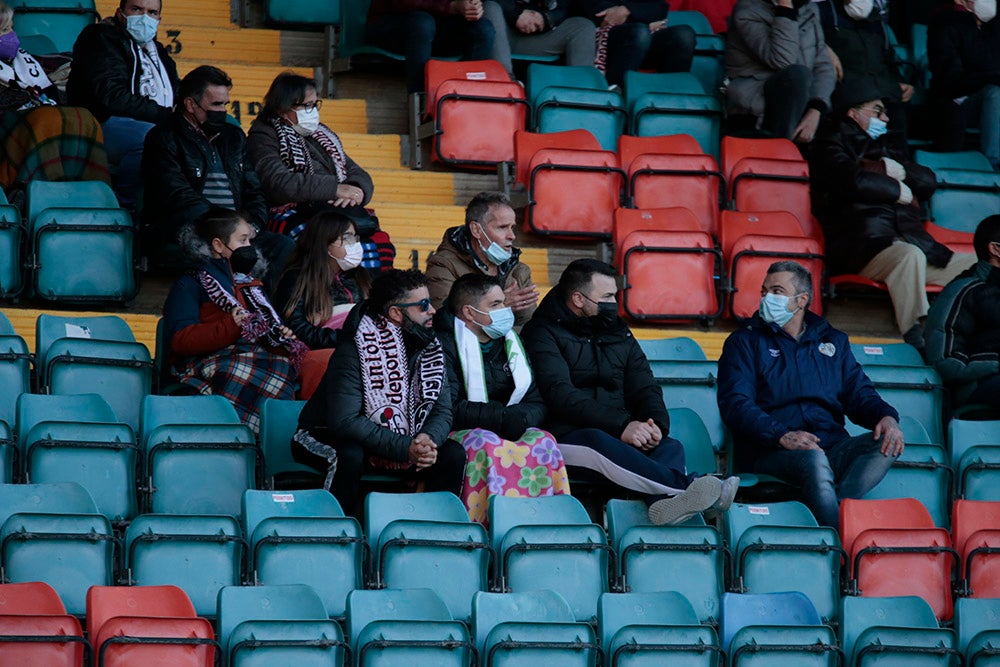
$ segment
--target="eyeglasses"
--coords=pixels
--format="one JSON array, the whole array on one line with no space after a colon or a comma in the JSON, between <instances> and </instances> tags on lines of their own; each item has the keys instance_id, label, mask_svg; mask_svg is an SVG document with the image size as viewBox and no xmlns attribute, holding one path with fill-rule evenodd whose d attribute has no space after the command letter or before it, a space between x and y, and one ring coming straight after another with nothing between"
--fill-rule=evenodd
<instances>
[{"instance_id":1,"label":"eyeglasses","mask_svg":"<svg viewBox=\"0 0 1000 667\"><path fill-rule=\"evenodd\" d=\"M358 234L350 232L347 232L343 234L337 239L344 245L351 245L359 240Z\"/></svg>"},{"instance_id":2,"label":"eyeglasses","mask_svg":"<svg viewBox=\"0 0 1000 667\"><path fill-rule=\"evenodd\" d=\"M863 107L859 107L859 109L869 112L875 115L880 117L887 116L887 109L879 103L873 107L867 108Z\"/></svg>"},{"instance_id":3,"label":"eyeglasses","mask_svg":"<svg viewBox=\"0 0 1000 667\"><path fill-rule=\"evenodd\" d=\"M415 307L419 307L422 313L430 310L432 304L430 298L425 298L415 302L391 304L399 308Z\"/></svg>"},{"instance_id":4,"label":"eyeglasses","mask_svg":"<svg viewBox=\"0 0 1000 667\"><path fill-rule=\"evenodd\" d=\"M299 110L312 111L321 109L323 100L321 99L311 103L303 103L292 106L294 110Z\"/></svg>"}]
</instances>

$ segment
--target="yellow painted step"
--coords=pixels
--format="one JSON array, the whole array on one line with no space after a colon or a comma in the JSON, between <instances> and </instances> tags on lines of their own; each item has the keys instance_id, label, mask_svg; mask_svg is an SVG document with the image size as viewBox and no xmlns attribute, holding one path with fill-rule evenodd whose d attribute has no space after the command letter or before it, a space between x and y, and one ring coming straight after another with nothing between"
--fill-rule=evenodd
<instances>
[{"instance_id":1,"label":"yellow painted step","mask_svg":"<svg viewBox=\"0 0 1000 667\"><path fill-rule=\"evenodd\" d=\"M182 25L209 25L225 27L232 25L231 16L231 8L229 0L166 0L162 9L163 22L164 27L172 27ZM111 16L119 6L118 0L96 0L96 7L101 17Z\"/></svg>"},{"instance_id":2,"label":"yellow painted step","mask_svg":"<svg viewBox=\"0 0 1000 667\"><path fill-rule=\"evenodd\" d=\"M373 179L375 187L373 206L377 207L383 203L425 204L432 205L451 206L455 203L454 178L451 174L443 172L417 172L406 169L375 169L367 168Z\"/></svg>"},{"instance_id":3,"label":"yellow painted step","mask_svg":"<svg viewBox=\"0 0 1000 667\"><path fill-rule=\"evenodd\" d=\"M175 59L182 58L208 64L217 64L231 62L238 63L275 64L281 62L280 33L276 30L225 28L205 26L191 26L171 25L166 19L158 31L158 39Z\"/></svg>"},{"instance_id":4,"label":"yellow painted step","mask_svg":"<svg viewBox=\"0 0 1000 667\"><path fill-rule=\"evenodd\" d=\"M125 320L129 325L137 341L145 345L152 355L155 350L156 326L159 316L151 314L63 311L5 307L2 312L10 319L17 334L25 339L29 349L34 353L36 340L35 333L35 324L39 315L43 313L65 317L87 317L92 316L115 315Z\"/></svg>"},{"instance_id":5,"label":"yellow painted step","mask_svg":"<svg viewBox=\"0 0 1000 667\"><path fill-rule=\"evenodd\" d=\"M342 130L342 124L328 121L327 107L337 102L344 102L349 100L325 100L322 112L324 122L336 132L343 142L345 149L352 159L367 170L378 169L399 169L401 165L401 139L399 135L393 134L368 134Z\"/></svg>"}]
</instances>

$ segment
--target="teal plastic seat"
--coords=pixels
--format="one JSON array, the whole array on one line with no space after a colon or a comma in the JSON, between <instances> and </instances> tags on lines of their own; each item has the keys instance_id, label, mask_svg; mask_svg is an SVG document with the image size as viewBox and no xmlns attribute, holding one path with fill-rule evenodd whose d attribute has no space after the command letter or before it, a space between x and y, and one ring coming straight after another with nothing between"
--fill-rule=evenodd
<instances>
[{"instance_id":1,"label":"teal plastic seat","mask_svg":"<svg viewBox=\"0 0 1000 667\"><path fill-rule=\"evenodd\" d=\"M84 486L94 499L99 512L114 522L121 523L133 518L138 511L136 491L138 458L138 447L134 433L128 425L118 423L110 406L97 394L66 395L62 396L22 394L17 403L19 442L24 456L26 477L37 483L56 482L75 482Z\"/></svg>"},{"instance_id":2,"label":"teal plastic seat","mask_svg":"<svg viewBox=\"0 0 1000 667\"><path fill-rule=\"evenodd\" d=\"M729 437L718 407L717 396L718 361L657 361L650 364L654 378L662 389L664 402L668 408L689 408L698 414L709 433L714 450L718 453L726 450Z\"/></svg>"},{"instance_id":3,"label":"teal plastic seat","mask_svg":"<svg viewBox=\"0 0 1000 667\"><path fill-rule=\"evenodd\" d=\"M24 229L20 213L16 207L10 204L4 194L0 194L0 298L17 296L23 288L21 251ZM12 329L1 333L13 333Z\"/></svg>"},{"instance_id":4,"label":"teal plastic seat","mask_svg":"<svg viewBox=\"0 0 1000 667\"><path fill-rule=\"evenodd\" d=\"M329 26L334 27L340 24L342 9L340 0L332 0L328 2L318 3L307 0L266 0L264 4L264 15L268 21L275 24L284 25L312 27L312 26L325 27Z\"/></svg>"},{"instance_id":5,"label":"teal plastic seat","mask_svg":"<svg viewBox=\"0 0 1000 667\"><path fill-rule=\"evenodd\" d=\"M87 303L113 302L122 303L131 300L137 292L133 254L135 230L128 212L119 207L110 186L101 181L52 182L33 180L28 185L27 233L31 254L33 291L37 297L45 300ZM64 270L72 265L73 271Z\"/></svg>"},{"instance_id":6,"label":"teal plastic seat","mask_svg":"<svg viewBox=\"0 0 1000 667\"><path fill-rule=\"evenodd\" d=\"M637 136L655 136L671 134L689 134L696 139L705 153L719 159L722 106L718 96L708 91L695 75L687 72L656 74L630 71L625 73L624 84L626 95L625 104L629 114L629 134Z\"/></svg>"},{"instance_id":7,"label":"teal plastic seat","mask_svg":"<svg viewBox=\"0 0 1000 667\"><path fill-rule=\"evenodd\" d=\"M598 625L606 664L633 667L668 663L714 665L722 664L717 634L711 626L701 626L691 603L682 594L672 591L658 593L607 593L601 596L598 614Z\"/></svg>"},{"instance_id":8,"label":"teal plastic seat","mask_svg":"<svg viewBox=\"0 0 1000 667\"><path fill-rule=\"evenodd\" d=\"M97 508L93 498L85 488L74 482L61 482L57 483L21 484L0 484L0 525L15 513L46 513L57 514L63 512L74 514L97 514Z\"/></svg>"},{"instance_id":9,"label":"teal plastic seat","mask_svg":"<svg viewBox=\"0 0 1000 667\"><path fill-rule=\"evenodd\" d=\"M735 633L730 643L731 664L743 667L801 667L805 666L826 667L837 667L843 664L842 655L834 630L828 626L818 625L794 626L758 626L743 627Z\"/></svg>"},{"instance_id":10,"label":"teal plastic seat","mask_svg":"<svg viewBox=\"0 0 1000 667\"><path fill-rule=\"evenodd\" d=\"M892 597L863 597L845 596L842 601L842 623L840 627L841 646L848 664L864 667L876 665L906 665L910 667L939 666L944 667L959 664L960 656L954 631L939 627L933 611L924 599L914 596Z\"/></svg>"},{"instance_id":11,"label":"teal plastic seat","mask_svg":"<svg viewBox=\"0 0 1000 667\"><path fill-rule=\"evenodd\" d=\"M370 492L365 499L365 532L372 547L373 571L377 585L397 589L431 587L443 598L453 618L466 621L470 618L472 597L478 591L488 590L491 555L488 534L483 526L470 520L464 505L458 497L448 492L414 493L401 494Z\"/></svg>"},{"instance_id":12,"label":"teal plastic seat","mask_svg":"<svg viewBox=\"0 0 1000 667\"><path fill-rule=\"evenodd\" d=\"M936 526L947 528L950 524L951 492L954 474L949 462L944 446L928 444L919 444L910 440L903 431L907 442L904 450L883 479L865 495L863 499L917 498L928 509Z\"/></svg>"},{"instance_id":13,"label":"teal plastic seat","mask_svg":"<svg viewBox=\"0 0 1000 667\"><path fill-rule=\"evenodd\" d=\"M836 530L828 527L819 527L809 509L799 501L763 504L746 504L734 503L724 516L726 539L733 553L735 589L747 593L775 593L792 590L805 593L825 623L836 622L839 609L841 560L843 553Z\"/></svg>"},{"instance_id":14,"label":"teal plastic seat","mask_svg":"<svg viewBox=\"0 0 1000 667\"><path fill-rule=\"evenodd\" d=\"M669 15L669 26L687 25L693 28L696 35L695 50L690 72L697 77L706 90L710 92L718 91L722 83L724 71L724 63L725 41L723 37L715 33L707 19L701 12L690 10L683 11L671 11Z\"/></svg>"},{"instance_id":15,"label":"teal plastic seat","mask_svg":"<svg viewBox=\"0 0 1000 667\"><path fill-rule=\"evenodd\" d=\"M618 137L624 132L626 113L621 94L615 90L609 90L607 82L602 73L593 67L575 66L565 66L533 63L528 66L526 95L533 112L532 128L534 132L547 133L583 128L594 134L603 149L613 151L617 148Z\"/></svg>"},{"instance_id":16,"label":"teal plastic seat","mask_svg":"<svg viewBox=\"0 0 1000 667\"><path fill-rule=\"evenodd\" d=\"M627 592L653 592L676 591L692 602L700 623L714 623L718 621L720 600L724 588L727 557L727 552L718 531L713 527L704 525L704 519L699 515L692 523L679 526L657 526L649 523L646 505L641 501L609 500L606 511L609 538L618 555L620 587Z\"/></svg>"},{"instance_id":17,"label":"teal plastic seat","mask_svg":"<svg viewBox=\"0 0 1000 667\"><path fill-rule=\"evenodd\" d=\"M718 469L715 453L708 431L698 414L689 408L670 408L668 412L670 420L670 436L678 440L682 443L685 453L685 464L688 472L703 475L716 473Z\"/></svg>"},{"instance_id":18,"label":"teal plastic seat","mask_svg":"<svg viewBox=\"0 0 1000 667\"><path fill-rule=\"evenodd\" d=\"M16 402L19 395L30 391L31 356L26 343L21 337L13 334L0 334L0 482L11 483L19 477L21 467L18 449L13 439L13 431L16 425Z\"/></svg>"},{"instance_id":19,"label":"teal plastic seat","mask_svg":"<svg viewBox=\"0 0 1000 667\"><path fill-rule=\"evenodd\" d=\"M917 163L936 171L940 169L954 169L989 172L994 171L989 159L981 152L977 150L946 152L936 152L925 150L916 150L913 157Z\"/></svg>"},{"instance_id":20,"label":"teal plastic seat","mask_svg":"<svg viewBox=\"0 0 1000 667\"><path fill-rule=\"evenodd\" d=\"M370 667L395 666L404 664L410 667L442 667L453 665L464 667L472 662L475 650L465 623L452 619L444 601L431 589L379 590L355 590L348 595L346 633L350 639L355 664Z\"/></svg>"},{"instance_id":21,"label":"teal plastic seat","mask_svg":"<svg viewBox=\"0 0 1000 667\"><path fill-rule=\"evenodd\" d=\"M272 488L299 488L286 486L286 483L294 483L303 477L317 478L317 471L294 460L291 451L290 443L297 429L298 417L306 402L267 398L262 401L260 423L260 439L265 468L265 478Z\"/></svg>"},{"instance_id":22,"label":"teal plastic seat","mask_svg":"<svg viewBox=\"0 0 1000 667\"><path fill-rule=\"evenodd\" d=\"M590 667L598 663L600 650L594 630L589 624L577 622L570 606L562 595L549 588L517 593L497 593L477 592L473 598L472 629L482 667L545 664Z\"/></svg>"},{"instance_id":23,"label":"teal plastic seat","mask_svg":"<svg viewBox=\"0 0 1000 667\"><path fill-rule=\"evenodd\" d=\"M14 29L21 35L46 35L54 45L54 51L37 52L31 51L33 55L47 55L51 53L71 52L81 30L98 19L98 13L93 0L13 0L8 4L14 11Z\"/></svg>"},{"instance_id":24,"label":"teal plastic seat","mask_svg":"<svg viewBox=\"0 0 1000 667\"><path fill-rule=\"evenodd\" d=\"M989 501L1000 501L1000 420L988 420L980 421L953 419L948 424L948 441L951 458L951 465L956 477L956 497L972 500Z\"/></svg>"},{"instance_id":25,"label":"teal plastic seat","mask_svg":"<svg viewBox=\"0 0 1000 667\"><path fill-rule=\"evenodd\" d=\"M183 589L190 599L198 615L215 618L218 592L225 586L239 586L242 582L243 560L246 546L239 524L230 516L204 516L154 515L139 515L129 525L125 534L125 565L130 585L173 585Z\"/></svg>"},{"instance_id":26,"label":"teal plastic seat","mask_svg":"<svg viewBox=\"0 0 1000 667\"><path fill-rule=\"evenodd\" d=\"M914 417L923 425L934 442L944 442L943 416L944 400L944 389L942 381L937 371L930 367L880 366L866 366L865 372L882 398L900 413Z\"/></svg>"},{"instance_id":27,"label":"teal plastic seat","mask_svg":"<svg viewBox=\"0 0 1000 667\"><path fill-rule=\"evenodd\" d=\"M1000 663L1000 599L990 599L960 598L956 600L954 622L958 635L958 649L964 657L966 665L975 665L981 667L997 667Z\"/></svg>"},{"instance_id":28,"label":"teal plastic seat","mask_svg":"<svg viewBox=\"0 0 1000 667\"><path fill-rule=\"evenodd\" d=\"M694 340L688 337L678 337L674 338L652 339L638 339L639 344L647 358L650 362L659 361L705 361L707 358L701 346Z\"/></svg>"},{"instance_id":29,"label":"teal plastic seat","mask_svg":"<svg viewBox=\"0 0 1000 667\"><path fill-rule=\"evenodd\" d=\"M502 590L512 592L543 588L558 590L567 598L577 620L592 621L596 618L598 597L609 590L609 560L614 557L603 528L592 523L585 509L578 499L567 494L546 497L530 498L495 496L490 497L489 513L491 541L497 562L496 572Z\"/></svg>"},{"instance_id":30,"label":"teal plastic seat","mask_svg":"<svg viewBox=\"0 0 1000 667\"><path fill-rule=\"evenodd\" d=\"M898 366L912 366L923 367L927 365L917 349L907 343L871 344L851 343L851 349L858 362L863 366L881 365Z\"/></svg>"},{"instance_id":31,"label":"teal plastic seat","mask_svg":"<svg viewBox=\"0 0 1000 667\"><path fill-rule=\"evenodd\" d=\"M330 493L324 490L280 491L246 490L243 501L244 532L249 542L254 583L265 585L307 584L319 595L330 617L342 618L346 610L346 599L349 591L363 587L364 543L361 527L353 517L345 517L340 505Z\"/></svg>"},{"instance_id":32,"label":"teal plastic seat","mask_svg":"<svg viewBox=\"0 0 1000 667\"><path fill-rule=\"evenodd\" d=\"M822 622L818 612L806 595L796 590L770 593L754 594L724 593L722 601L722 615L719 631L723 649L730 649L733 639L737 632L749 626L821 626ZM732 650L728 650L727 654L732 655Z\"/></svg>"},{"instance_id":33,"label":"teal plastic seat","mask_svg":"<svg viewBox=\"0 0 1000 667\"><path fill-rule=\"evenodd\" d=\"M935 170L937 187L930 201L930 209L931 221L939 226L950 230L973 233L980 221L1000 209L1000 173L993 171L977 171L965 169L940 168Z\"/></svg>"}]
</instances>

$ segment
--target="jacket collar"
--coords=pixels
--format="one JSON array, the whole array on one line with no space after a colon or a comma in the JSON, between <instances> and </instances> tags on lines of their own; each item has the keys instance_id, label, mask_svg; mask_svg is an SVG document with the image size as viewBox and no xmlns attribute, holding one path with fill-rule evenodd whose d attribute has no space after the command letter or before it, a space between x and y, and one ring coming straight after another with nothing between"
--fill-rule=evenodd
<instances>
[{"instance_id":1,"label":"jacket collar","mask_svg":"<svg viewBox=\"0 0 1000 667\"><path fill-rule=\"evenodd\" d=\"M484 273L489 273L489 265L483 261L473 252L472 247L473 240L465 224L448 229L445 234L445 240L453 246L463 261ZM502 278L509 274L519 261L521 250L512 246L510 258L498 266L498 275Z\"/></svg>"},{"instance_id":2,"label":"jacket collar","mask_svg":"<svg viewBox=\"0 0 1000 667\"><path fill-rule=\"evenodd\" d=\"M806 311L804 319L805 331L797 340L776 324L766 322L760 317L759 312L754 314L747 325L751 329L776 338L784 338L790 341L802 344L818 341L827 336L831 328L828 322L823 318L810 311Z\"/></svg>"},{"instance_id":3,"label":"jacket collar","mask_svg":"<svg viewBox=\"0 0 1000 667\"><path fill-rule=\"evenodd\" d=\"M556 287L550 291L542 300L534 316L547 320L566 329L576 335L583 337L601 336L606 335L617 337L628 334L628 326L620 317L616 317L614 322L607 326L596 325L590 317L578 316L570 310L566 304L560 289Z\"/></svg>"}]
</instances>

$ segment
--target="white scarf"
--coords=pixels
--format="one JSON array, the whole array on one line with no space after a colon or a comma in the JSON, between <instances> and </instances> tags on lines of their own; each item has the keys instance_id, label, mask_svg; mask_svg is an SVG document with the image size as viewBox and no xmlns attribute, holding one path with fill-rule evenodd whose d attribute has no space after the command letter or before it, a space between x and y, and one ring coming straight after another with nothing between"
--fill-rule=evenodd
<instances>
[{"instance_id":1,"label":"white scarf","mask_svg":"<svg viewBox=\"0 0 1000 667\"><path fill-rule=\"evenodd\" d=\"M27 90L33 88L44 90L50 87L52 83L37 60L23 49L19 49L18 53L10 63L0 60L0 84L8 86L13 85L21 89Z\"/></svg>"},{"instance_id":2,"label":"white scarf","mask_svg":"<svg viewBox=\"0 0 1000 667\"><path fill-rule=\"evenodd\" d=\"M155 102L162 107L173 108L173 91L169 75L157 51L155 39L138 48L140 56L139 66L141 70L140 77L140 85L138 94Z\"/></svg>"},{"instance_id":3,"label":"white scarf","mask_svg":"<svg viewBox=\"0 0 1000 667\"><path fill-rule=\"evenodd\" d=\"M455 317L455 339L461 365L466 394L469 401L483 403L489 400L486 384L484 365L481 346L477 337L465 324L462 320ZM518 404L524 397L530 387L532 380L532 373L522 344L517 334L512 330L505 335L504 342L508 363L513 376L515 387L506 406Z\"/></svg>"}]
</instances>

